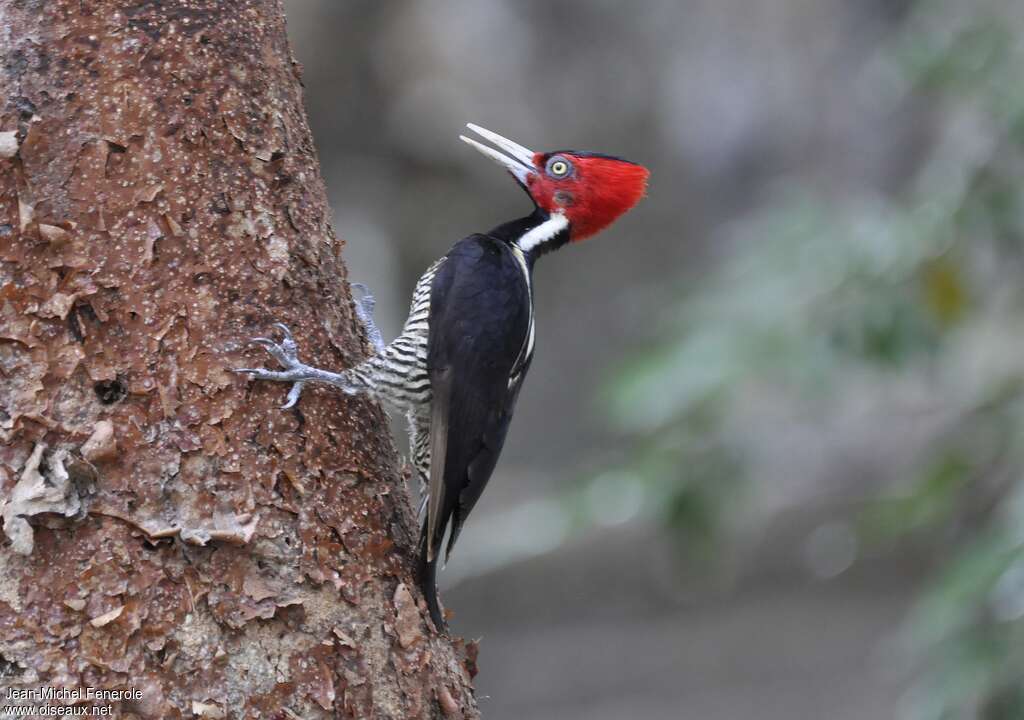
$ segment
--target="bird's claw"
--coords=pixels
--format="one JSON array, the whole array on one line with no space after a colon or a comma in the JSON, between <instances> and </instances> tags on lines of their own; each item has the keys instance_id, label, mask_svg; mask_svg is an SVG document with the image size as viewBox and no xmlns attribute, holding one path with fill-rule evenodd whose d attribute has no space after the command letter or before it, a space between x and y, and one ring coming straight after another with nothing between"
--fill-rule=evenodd
<instances>
[{"instance_id":1,"label":"bird's claw","mask_svg":"<svg viewBox=\"0 0 1024 720\"><path fill-rule=\"evenodd\" d=\"M282 342L277 342L269 338L263 337L256 337L251 339L252 343L261 345L281 364L286 367L299 364L297 357L297 344L287 326L282 323L275 323L274 326L281 330L283 337Z\"/></svg>"},{"instance_id":2,"label":"bird's claw","mask_svg":"<svg viewBox=\"0 0 1024 720\"><path fill-rule=\"evenodd\" d=\"M363 325L370 343L377 355L384 351L384 342L381 332L373 320L373 315L376 300L363 283L351 283L351 287L362 296L358 298L353 297L356 314Z\"/></svg>"},{"instance_id":3,"label":"bird's claw","mask_svg":"<svg viewBox=\"0 0 1024 720\"><path fill-rule=\"evenodd\" d=\"M286 402L281 407L281 409L290 409L296 405L300 397L303 388L305 384L305 381L296 381L293 385L286 397Z\"/></svg>"},{"instance_id":4,"label":"bird's claw","mask_svg":"<svg viewBox=\"0 0 1024 720\"><path fill-rule=\"evenodd\" d=\"M370 292L367 286L362 283L352 283L351 287L359 292L361 297L354 300L368 317L372 317L376 302L375 298Z\"/></svg>"},{"instance_id":5,"label":"bird's claw","mask_svg":"<svg viewBox=\"0 0 1024 720\"><path fill-rule=\"evenodd\" d=\"M297 345L288 327L282 323L278 322L273 325L283 333L283 339L279 346L285 351L287 357L295 359L297 356Z\"/></svg>"},{"instance_id":6,"label":"bird's claw","mask_svg":"<svg viewBox=\"0 0 1024 720\"><path fill-rule=\"evenodd\" d=\"M249 374L255 379L282 382L294 382L281 409L287 409L296 405L306 381L299 379L308 368L299 361L297 355L297 345L288 327L282 323L273 323L281 331L283 338L280 343L265 337L253 337L250 342L263 346L273 358L283 366L284 370L272 370L265 368L234 368L233 372Z\"/></svg>"}]
</instances>

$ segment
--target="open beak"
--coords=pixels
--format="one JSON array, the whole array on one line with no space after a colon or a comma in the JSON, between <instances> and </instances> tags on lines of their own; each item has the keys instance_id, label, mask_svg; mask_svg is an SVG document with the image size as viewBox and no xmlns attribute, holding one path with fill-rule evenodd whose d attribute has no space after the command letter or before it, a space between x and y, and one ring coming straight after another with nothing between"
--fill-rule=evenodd
<instances>
[{"instance_id":1,"label":"open beak","mask_svg":"<svg viewBox=\"0 0 1024 720\"><path fill-rule=\"evenodd\" d=\"M467 123L468 128L504 152L500 152L477 141L468 137L460 135L460 139L474 147L480 152L493 160L510 172L523 187L527 188L527 178L536 172L533 163L534 152L498 134L471 123Z\"/></svg>"}]
</instances>

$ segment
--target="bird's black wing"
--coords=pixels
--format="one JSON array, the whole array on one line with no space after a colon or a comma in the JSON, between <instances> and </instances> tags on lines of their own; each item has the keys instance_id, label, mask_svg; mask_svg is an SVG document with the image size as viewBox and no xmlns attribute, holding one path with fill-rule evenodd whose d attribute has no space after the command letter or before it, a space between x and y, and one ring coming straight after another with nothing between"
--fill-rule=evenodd
<instances>
[{"instance_id":1,"label":"bird's black wing","mask_svg":"<svg viewBox=\"0 0 1024 720\"><path fill-rule=\"evenodd\" d=\"M432 391L430 496L424 532L423 562L436 562L447 526L452 524L449 552L463 522L490 478L503 445L525 367L520 358L529 332L531 304L525 271L507 244L483 235L474 235L456 244L437 271L432 286L429 321L428 368ZM514 366L518 372L515 382L510 382Z\"/></svg>"}]
</instances>

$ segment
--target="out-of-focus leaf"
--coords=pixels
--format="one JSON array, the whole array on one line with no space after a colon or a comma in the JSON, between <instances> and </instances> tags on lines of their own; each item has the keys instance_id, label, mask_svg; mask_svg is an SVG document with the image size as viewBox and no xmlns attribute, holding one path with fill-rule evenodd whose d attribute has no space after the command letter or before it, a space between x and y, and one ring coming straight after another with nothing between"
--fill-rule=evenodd
<instances>
[{"instance_id":1,"label":"out-of-focus leaf","mask_svg":"<svg viewBox=\"0 0 1024 720\"><path fill-rule=\"evenodd\" d=\"M953 453L937 459L923 475L920 481L904 495L898 498L882 499L864 512L862 526L869 538L888 539L933 526L949 519L954 512L959 494L968 480L971 466L962 456Z\"/></svg>"},{"instance_id":2,"label":"out-of-focus leaf","mask_svg":"<svg viewBox=\"0 0 1024 720\"><path fill-rule=\"evenodd\" d=\"M946 255L924 265L921 272L925 304L943 325L952 325L962 318L966 311L968 295L965 280L961 270Z\"/></svg>"},{"instance_id":3,"label":"out-of-focus leaf","mask_svg":"<svg viewBox=\"0 0 1024 720\"><path fill-rule=\"evenodd\" d=\"M984 613L984 604L993 587L1005 571L1022 556L1022 548L1000 532L992 532L978 538L967 548L951 559L947 568L933 588L922 600L913 617L909 635L914 645L922 651L966 629Z\"/></svg>"}]
</instances>

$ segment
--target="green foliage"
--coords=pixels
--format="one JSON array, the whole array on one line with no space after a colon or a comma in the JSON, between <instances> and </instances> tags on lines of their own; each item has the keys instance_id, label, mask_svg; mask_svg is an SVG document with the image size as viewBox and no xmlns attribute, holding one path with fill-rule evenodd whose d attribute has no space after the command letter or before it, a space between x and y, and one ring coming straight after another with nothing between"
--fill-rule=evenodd
<instances>
[{"instance_id":1,"label":"green foliage","mask_svg":"<svg viewBox=\"0 0 1024 720\"><path fill-rule=\"evenodd\" d=\"M623 463L663 512L667 523L706 544L714 538L742 478L756 485L756 470L746 462L748 435L739 434L755 396L768 392L823 418L867 383L926 387L948 421L937 428L899 483L866 504L856 519L862 539L888 545L908 536L935 549L940 568L906 628L907 643L923 671L908 704L908 716L921 720L973 717L995 720L1024 717L1024 416L1021 391L1024 372L1024 296L1024 16L1014 2L949 2L921 2L879 58L895 102L912 102L932 126L933 137L911 183L895 198L850 194L836 201L800 185L788 188L737 233L735 251L674 307L663 345L620 367L603 400L619 429L635 438L637 451Z\"/></svg>"},{"instance_id":2,"label":"green foliage","mask_svg":"<svg viewBox=\"0 0 1024 720\"><path fill-rule=\"evenodd\" d=\"M862 532L867 538L882 539L892 539L913 531L930 530L940 523L947 522L955 515L957 499L969 481L970 466L964 457L957 452L948 452L931 462L929 467L911 485L905 494L880 500L865 511L862 518Z\"/></svg>"}]
</instances>

